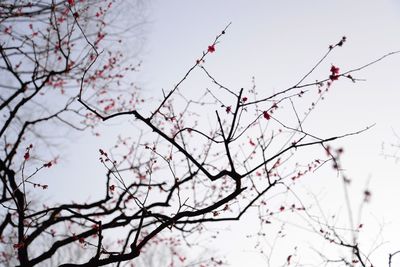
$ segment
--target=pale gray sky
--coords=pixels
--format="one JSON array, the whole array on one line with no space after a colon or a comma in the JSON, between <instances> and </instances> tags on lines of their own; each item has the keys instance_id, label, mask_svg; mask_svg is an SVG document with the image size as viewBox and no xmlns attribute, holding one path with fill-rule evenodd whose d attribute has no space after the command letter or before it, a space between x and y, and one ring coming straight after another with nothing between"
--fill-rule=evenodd
<instances>
[{"instance_id":1,"label":"pale gray sky","mask_svg":"<svg viewBox=\"0 0 400 267\"><path fill-rule=\"evenodd\" d=\"M223 84L238 88L251 86L251 77L255 75L257 87L267 91L277 90L290 86L309 70L326 50L327 46L336 42L345 34L348 40L343 48L336 50L327 60L327 66L334 64L345 70L359 66L377 58L386 53L400 49L400 2L393 0L373 1L369 0L345 1L162 1L153 2L152 22L148 37L143 75L147 90L154 93L171 88L223 27L231 21L231 26L213 56L208 58L206 65ZM387 242L373 254L377 266L386 266L388 253L400 248L398 204L400 200L400 165L382 157L381 144L395 142L392 128L400 131L400 124L398 120L400 93L399 83L400 59L398 54L355 75L368 81L355 84L344 80L336 84L327 98L306 124L308 130L321 136L333 135L361 129L376 122L375 127L361 135L340 141L345 150L343 162L347 175L353 179L351 193L355 208L359 204L366 181L370 178L370 186L373 197L364 215L365 221L370 222L363 235L371 247L372 240L379 235L379 223L384 227L381 241ZM255 218L248 215L244 222L232 223L233 231L215 241L215 246L226 252L232 266L266 266L265 260L245 237L249 232L247 226L252 224ZM320 191L332 193L334 197L343 198L342 191L335 192L326 181L319 179ZM200 81L195 80L186 90L196 90L192 86ZM274 264L282 263L278 255ZM325 74L326 70L322 68L318 74ZM327 179L336 178L332 172ZM299 238L299 246L305 239ZM308 262L307 258L302 257L303 262Z\"/></svg>"},{"instance_id":2,"label":"pale gray sky","mask_svg":"<svg viewBox=\"0 0 400 267\"><path fill-rule=\"evenodd\" d=\"M282 1L237 1L207 0L199 1L157 0L150 3L147 40L142 57L143 65L140 80L146 93L161 97L161 88L171 89L214 38L228 23L232 24L213 55L207 58L207 66L222 83L233 88L250 88L253 75L259 89L271 92L290 86L306 73L326 51L328 46L337 42L344 34L348 40L344 46L333 53L315 77L321 78L328 73L330 64L334 64L345 70L365 64L389 52L400 49L400 1L394 0ZM345 80L336 83L326 99L306 122L305 127L311 132L324 137L355 131L375 123L375 127L360 135L342 140L336 144L344 147L343 165L346 169L346 174L353 179L350 191L355 208L359 204L366 181L370 178L370 188L372 192L372 199L364 213L366 229L362 236L372 247L373 239L379 235L379 225L384 223L381 241L386 242L372 256L377 266L386 266L388 253L400 249L398 204L400 200L400 164L395 164L393 160L385 160L381 153L381 144L395 142L392 129L400 130L399 113L400 90L399 86L400 56L395 55L355 75L367 81L354 84ZM232 231L222 233L210 246L225 254L232 267L249 266L258 267L267 266L266 259L253 248L255 242L245 237L257 227L256 218L251 213L241 222L229 223ZM84 169L80 184L84 188L93 185L93 176L101 177L103 170L98 162L98 147L111 147L114 141L113 137L122 129L117 126L108 132L104 129L104 136L92 142L91 136L83 137L68 148L68 160L60 164L60 168ZM304 186L317 190L316 194L323 193L330 202L344 197L340 187L332 189L337 179L334 172L322 172L306 182ZM271 267L284 263L289 251L296 245L307 248L307 236L295 227L289 241L282 241L281 246L288 246L286 251L276 253L271 262ZM72 177L56 184L50 184L49 194L57 192L57 188L73 188ZM185 90L196 90L196 86L201 86L201 80L196 77L189 81ZM74 156L75 146L80 146L80 157ZM297 258L304 263L310 262L306 256L310 254ZM272 235L272 228L266 228L266 236ZM88 161L82 163L82 154ZM49 170L55 174L58 169Z\"/></svg>"}]
</instances>

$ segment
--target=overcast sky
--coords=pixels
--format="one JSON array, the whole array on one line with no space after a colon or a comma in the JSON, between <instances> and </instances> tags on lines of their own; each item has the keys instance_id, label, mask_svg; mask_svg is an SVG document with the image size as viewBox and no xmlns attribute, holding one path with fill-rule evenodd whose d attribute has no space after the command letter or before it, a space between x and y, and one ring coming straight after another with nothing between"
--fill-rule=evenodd
<instances>
[{"instance_id":1,"label":"overcast sky","mask_svg":"<svg viewBox=\"0 0 400 267\"><path fill-rule=\"evenodd\" d=\"M325 68L316 73L325 76L331 63L345 71L369 62L389 52L400 50L400 2L396 0L349 0L326 1L319 0L285 1L261 1L205 0L201 1L153 0L149 7L149 20L146 44L142 55L143 63L140 80L146 93L161 96L161 89L171 89L193 63L227 24L232 23L212 57L208 58L206 64L220 81L233 88L250 88L253 75L258 88L272 92L290 86L306 73L326 51L328 46L335 43L345 36L348 40L343 47L335 51L327 60ZM347 175L353 179L351 187L354 205L358 205L365 185L369 178L372 197L364 216L371 226L366 234L367 238L372 239L379 235L379 225L383 226L382 241L386 242L374 253L377 267L387 265L387 254L400 248L400 219L398 204L400 200L400 165L382 156L382 143L386 145L386 152L390 152L388 145L397 141L393 131L400 133L400 104L399 72L400 68L400 55L396 55L354 75L367 81L354 84L346 80L338 81L323 104L319 106L305 126L311 132L324 137L355 131L376 123L373 128L363 134L340 141L339 145L344 147L343 165ZM210 246L218 249L219 253L225 255L232 267L249 266L257 267L266 266L266 259L254 248L254 244L247 238L256 218L250 214L242 221L230 224L231 232L224 232ZM102 170L97 161L98 146L106 147L112 140L98 140L94 144L88 135L75 143L83 149L87 161L85 166L97 166L97 170L91 170L91 174L101 175ZM72 144L67 154L71 157L62 165L66 168L85 168L79 160L73 157L74 146ZM325 181L315 179L321 191L344 198L342 192L332 192ZM195 90L196 79L184 90ZM306 241L301 239L290 243L302 245ZM335 179L335 173L331 173L326 179ZM89 182L83 182L81 186L90 186ZM66 182L55 186L67 187ZM302 262L307 262L308 258L301 258ZM275 262L283 262L278 258ZM112 133L104 135L111 137Z\"/></svg>"},{"instance_id":2,"label":"overcast sky","mask_svg":"<svg viewBox=\"0 0 400 267\"><path fill-rule=\"evenodd\" d=\"M153 1L150 15L151 23L145 50L143 78L145 89L155 93L172 87L213 39L228 23L233 22L226 35L217 46L216 52L206 63L220 81L234 88L250 88L253 75L258 87L271 92L290 86L309 70L326 50L329 44L335 43L343 36L347 37L348 42L329 57L326 63L338 65L344 71L364 64L392 51L400 50L400 2L395 0L323 1L169 1ZM367 81L354 84L348 81L339 81L325 101L313 115L306 125L308 130L322 136L334 135L357 130L376 123L372 129L359 136L340 141L345 150L343 162L347 175L353 179L351 189L354 205L358 205L368 179L373 196L364 217L370 226L363 235L370 240L379 236L379 227L384 226L382 241L388 241L374 253L377 266L387 265L387 253L400 248L398 204L400 200L400 165L382 156L382 143L386 145L385 152L390 153L389 144L396 142L393 130L400 133L399 110L400 90L399 86L400 56L396 55L354 75ZM249 216L241 223L233 223L234 234L224 235L213 244L225 252L232 266L266 266L265 258L259 255L245 236L251 232L245 229L256 219ZM331 191L322 181L321 190ZM342 197L342 192L330 192Z\"/></svg>"}]
</instances>

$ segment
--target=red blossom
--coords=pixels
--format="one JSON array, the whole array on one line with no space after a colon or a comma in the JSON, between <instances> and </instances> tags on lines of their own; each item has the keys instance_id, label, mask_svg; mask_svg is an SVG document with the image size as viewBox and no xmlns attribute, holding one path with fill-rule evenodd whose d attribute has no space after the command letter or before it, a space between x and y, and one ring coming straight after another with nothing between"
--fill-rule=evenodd
<instances>
[{"instance_id":1,"label":"red blossom","mask_svg":"<svg viewBox=\"0 0 400 267\"><path fill-rule=\"evenodd\" d=\"M337 67L333 65L332 65L330 69L331 75L329 77L331 81L333 81L338 80L339 76L339 71L341 70Z\"/></svg>"},{"instance_id":2,"label":"red blossom","mask_svg":"<svg viewBox=\"0 0 400 267\"><path fill-rule=\"evenodd\" d=\"M333 65L332 64L330 71L332 74L337 74L335 75L339 74L339 70L341 70L339 68Z\"/></svg>"},{"instance_id":3,"label":"red blossom","mask_svg":"<svg viewBox=\"0 0 400 267\"><path fill-rule=\"evenodd\" d=\"M267 120L269 120L271 117L267 111L264 111L263 113L263 117Z\"/></svg>"},{"instance_id":4,"label":"red blossom","mask_svg":"<svg viewBox=\"0 0 400 267\"><path fill-rule=\"evenodd\" d=\"M208 52L211 53L215 52L215 45L214 44L209 46L208 47Z\"/></svg>"},{"instance_id":5,"label":"red blossom","mask_svg":"<svg viewBox=\"0 0 400 267\"><path fill-rule=\"evenodd\" d=\"M230 113L231 111L231 106L227 106L226 109L226 113Z\"/></svg>"},{"instance_id":6,"label":"red blossom","mask_svg":"<svg viewBox=\"0 0 400 267\"><path fill-rule=\"evenodd\" d=\"M50 167L52 166L52 162L51 161L42 165L44 166L43 167L51 168Z\"/></svg>"},{"instance_id":7,"label":"red blossom","mask_svg":"<svg viewBox=\"0 0 400 267\"><path fill-rule=\"evenodd\" d=\"M337 75L330 75L329 77L331 81L333 81L338 80L339 76Z\"/></svg>"},{"instance_id":8,"label":"red blossom","mask_svg":"<svg viewBox=\"0 0 400 267\"><path fill-rule=\"evenodd\" d=\"M26 151L24 155L24 159L27 160L29 160L30 156L29 151Z\"/></svg>"},{"instance_id":9,"label":"red blossom","mask_svg":"<svg viewBox=\"0 0 400 267\"><path fill-rule=\"evenodd\" d=\"M73 6L75 3L75 1L73 0L68 0L69 5Z\"/></svg>"}]
</instances>

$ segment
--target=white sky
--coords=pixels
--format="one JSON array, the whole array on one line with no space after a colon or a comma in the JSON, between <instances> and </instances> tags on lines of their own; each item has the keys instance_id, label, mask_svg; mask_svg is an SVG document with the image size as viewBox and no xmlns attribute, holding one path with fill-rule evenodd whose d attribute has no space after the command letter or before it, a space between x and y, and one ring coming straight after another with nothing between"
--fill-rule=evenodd
<instances>
[{"instance_id":1,"label":"white sky","mask_svg":"<svg viewBox=\"0 0 400 267\"><path fill-rule=\"evenodd\" d=\"M400 49L400 2L393 0L371 1L367 0L349 1L165 1L154 1L151 15L152 21L143 65L145 88L153 93L159 92L160 88L170 89L225 25L232 21L231 26L213 56L208 58L207 66L222 83L233 88L250 87L252 75L256 78L257 87L270 92L290 86L309 70L326 50L327 46L336 42L345 34L349 41L329 57L326 63L338 65L343 71L364 64L388 52ZM371 177L370 186L373 196L364 217L366 221L371 221L364 236L373 240L379 233L379 223L385 222L382 240L387 241L376 253L375 263L379 266L386 265L388 253L400 248L398 204L400 200L400 165L382 157L381 145L396 141L391 129L400 130L398 118L400 111L399 73L400 69L400 56L394 56L355 75L368 81L355 84L344 80L336 84L324 103L320 106L306 125L308 130L322 136L333 135L358 130L376 122L375 127L367 132L340 142L345 147L344 164L348 176L353 179L352 190L354 206L359 204L366 181ZM234 231L220 237L214 245L226 254L232 266L266 266L266 261L253 248L253 244L245 238L247 230L255 218L248 215L243 223L231 223ZM322 182L320 191L331 191ZM343 198L341 191L333 193Z\"/></svg>"},{"instance_id":2,"label":"white sky","mask_svg":"<svg viewBox=\"0 0 400 267\"><path fill-rule=\"evenodd\" d=\"M144 90L150 94L161 96L161 88L171 89L214 38L228 23L232 24L213 55L205 62L220 82L233 88L250 88L252 76L256 78L257 87L267 91L277 90L290 86L306 73L327 49L328 45L336 43L344 34L349 41L329 57L326 66L334 64L345 70L362 65L388 52L400 49L400 2L396 0L352 0L324 1L320 0L284 1L237 1L207 0L199 1L157 0L150 4L150 21L147 40L142 57L143 63L141 78ZM371 226L365 235L367 239L376 237L379 230L378 222L384 221L383 241L388 241L376 252L376 266L386 265L388 253L400 249L400 219L398 204L400 200L400 164L395 164L393 160L385 160L381 154L381 144L396 141L392 128L399 132L400 96L399 86L400 54L381 62L355 75L368 81L354 84L344 80L336 83L325 101L304 126L310 131L324 137L358 130L376 122L376 127L360 135L343 140L336 144L344 147L345 151L343 162L347 175L353 179L352 190L354 205L358 205L366 181L371 178L370 185L372 200L365 215ZM101 177L103 170L98 162L98 147L111 147L119 126L93 143L91 136L83 137L68 148L67 159L60 167L82 169L81 177L72 177L50 186L49 195L53 194L59 190L66 192L73 187L73 179L79 179L81 188L90 187L92 181L82 177L97 175ZM243 222L231 223L231 232L224 233L209 246L218 248L221 255L225 254L232 267L247 266L267 266L264 258L252 248L254 244L245 238L256 219L249 214ZM331 192L328 183L316 179L319 190L343 197L342 192ZM323 75L328 74L328 68L316 73ZM79 157L75 156L75 146L79 146ZM195 90L193 81L186 90ZM336 179L333 173L328 179ZM306 240L294 240L300 244ZM82 156L88 159L83 164Z\"/></svg>"}]
</instances>

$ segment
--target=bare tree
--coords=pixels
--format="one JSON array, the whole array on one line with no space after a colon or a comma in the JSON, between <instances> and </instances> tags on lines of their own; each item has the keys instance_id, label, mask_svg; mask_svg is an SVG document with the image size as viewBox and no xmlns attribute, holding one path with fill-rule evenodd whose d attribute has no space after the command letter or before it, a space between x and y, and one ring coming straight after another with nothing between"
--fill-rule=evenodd
<instances>
[{"instance_id":1,"label":"bare tree","mask_svg":"<svg viewBox=\"0 0 400 267\"><path fill-rule=\"evenodd\" d=\"M124 72L136 71L136 65L124 66L121 62L124 58L123 54L112 46L108 49L100 46L101 42L118 43L118 39L106 39L108 22L102 19L113 6L113 2L69 1L2 2L1 72L8 77L4 82L1 97L2 126L0 132L3 148L0 161L2 188L1 203L4 209L0 231L3 247L16 251L2 254L2 263L11 265L18 261L19 266L33 266L48 262L56 255L79 248L86 250L79 259L69 258L59 266L94 266L134 264L130 261L140 256L141 252L163 242L172 249L178 243L191 244L196 237L207 232L207 225L211 223L237 221L252 207L258 210L261 224L268 224L275 215L289 211L308 214L300 199L290 205L283 201L271 206L265 201L274 195L295 194L296 182L309 173L330 165L336 172L341 173L340 157L343 148L333 146L332 142L359 134L368 128L322 137L304 127L304 123L340 78L357 83L355 73L397 52L390 53L361 67L344 71L333 64L326 69L326 76L315 79L314 72L334 50L345 45L345 37L329 47L318 62L292 86L270 93L258 91L255 84L250 88L229 88L216 78L208 68L205 59L217 51L228 27L223 30L193 62L192 66L170 91L163 91L160 102L139 98L133 84L124 88ZM132 118L140 133L135 140L122 138L117 143L118 151L99 149L100 161L107 170L103 196L91 202L55 204L34 203L30 190L48 187L35 181L38 174L54 164L54 159L42 160L49 155L40 153L47 141L39 132L54 120L79 130L117 118ZM368 257L361 252L356 238L345 240L341 238L340 229L318 220L313 222L325 227L320 234L331 243L349 249L353 258L345 264L369 264ZM207 88L189 92L183 87L194 72L198 72L210 83ZM224 263L211 258L213 266ZM309 108L301 109L305 102ZM110 243L103 240L115 239ZM289 254L287 264L292 260Z\"/></svg>"}]
</instances>

